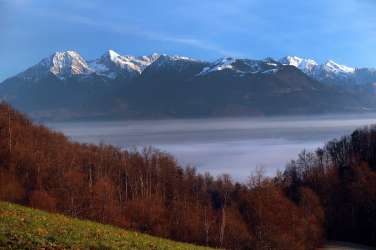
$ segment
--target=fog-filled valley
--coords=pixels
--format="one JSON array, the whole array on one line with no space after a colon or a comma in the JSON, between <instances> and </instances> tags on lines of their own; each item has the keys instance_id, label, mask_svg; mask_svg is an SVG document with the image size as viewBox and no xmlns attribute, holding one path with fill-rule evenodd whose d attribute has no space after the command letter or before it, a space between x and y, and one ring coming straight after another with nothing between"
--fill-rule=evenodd
<instances>
[{"instance_id":1,"label":"fog-filled valley","mask_svg":"<svg viewBox=\"0 0 376 250\"><path fill-rule=\"evenodd\" d=\"M303 150L313 150L330 140L348 134L353 130L376 122L376 114L350 115L300 116L294 116L267 118L234 118L212 119L162 120L127 121L89 122L70 122L46 123L50 128L62 132L74 140L86 143L104 143L131 150L151 146L171 154L183 165L190 165L196 167L202 173L207 171L215 176L226 173L230 174L236 181L246 181L248 177L257 167L264 168L265 174L272 176L276 174L277 170L283 170L287 162L295 158Z\"/></svg>"},{"instance_id":2,"label":"fog-filled valley","mask_svg":"<svg viewBox=\"0 0 376 250\"><path fill-rule=\"evenodd\" d=\"M375 246L375 204L376 126L363 126L374 122L371 116L288 117L260 119L179 120L49 124L50 127L68 134L70 138L61 133L35 123L3 102L0 106L0 123L2 138L0 142L0 200L82 219L87 219L174 240L227 249L315 249L323 244L325 240L348 241ZM0 215L0 234L5 235L5 240L0 240L0 246L17 246L21 249L52 244L50 238L45 241L30 241L29 236L41 235L31 230L21 237L19 229L7 226L9 222L8 214L16 215L15 219L23 221L10 206L1 202ZM192 154L185 157L207 165L197 164L197 168L187 167L183 157L185 152L178 148L185 143L190 147ZM324 143L325 137L342 136L325 143L324 147L295 155L301 150L300 146L311 147ZM267 175L255 167L263 163L249 161L248 150L254 159L259 159L266 165ZM170 151L178 157L150 148L141 148L144 144ZM58 245L53 246L66 247L73 244L59 241ZM282 171L274 176L277 165ZM96 143L77 143L76 140ZM273 159L273 164L268 165L268 159ZM286 165L287 159L296 159ZM218 175L219 171L231 173ZM31 225L28 220L21 225ZM243 144L236 148L232 144Z\"/></svg>"},{"instance_id":3,"label":"fog-filled valley","mask_svg":"<svg viewBox=\"0 0 376 250\"><path fill-rule=\"evenodd\" d=\"M376 249L376 1L365 0L267 1L226 0L150 1L58 0L0 0L0 249L176 250L291 250Z\"/></svg>"}]
</instances>

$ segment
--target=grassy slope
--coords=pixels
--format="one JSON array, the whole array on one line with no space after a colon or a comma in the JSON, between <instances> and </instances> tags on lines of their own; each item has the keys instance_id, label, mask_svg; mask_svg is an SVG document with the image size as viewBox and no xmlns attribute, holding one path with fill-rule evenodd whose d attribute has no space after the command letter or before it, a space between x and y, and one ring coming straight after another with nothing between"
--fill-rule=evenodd
<instances>
[{"instance_id":1,"label":"grassy slope","mask_svg":"<svg viewBox=\"0 0 376 250\"><path fill-rule=\"evenodd\" d=\"M134 232L127 231L114 227L97 223L75 219L60 215L52 214L4 202L0 202L0 249L100 249L173 249L188 250L192 249L203 250L208 248L175 242Z\"/></svg>"},{"instance_id":2,"label":"grassy slope","mask_svg":"<svg viewBox=\"0 0 376 250\"><path fill-rule=\"evenodd\" d=\"M375 250L376 248L361 245L345 242L329 242L327 245L322 248L318 249L321 250Z\"/></svg>"}]
</instances>

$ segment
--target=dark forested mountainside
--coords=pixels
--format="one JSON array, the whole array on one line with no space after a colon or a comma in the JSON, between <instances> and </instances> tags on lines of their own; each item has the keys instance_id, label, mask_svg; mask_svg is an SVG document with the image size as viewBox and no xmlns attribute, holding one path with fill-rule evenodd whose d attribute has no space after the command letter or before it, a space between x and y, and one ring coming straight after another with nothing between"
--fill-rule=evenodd
<instances>
[{"instance_id":1,"label":"dark forested mountainside","mask_svg":"<svg viewBox=\"0 0 376 250\"><path fill-rule=\"evenodd\" d=\"M339 91L334 87L324 85L311 79L297 69L291 66L282 66L279 72L274 74L248 74L241 76L225 70L208 75L186 79L178 78L173 78L169 75L162 72L156 72L150 77L139 77L128 92L124 91L125 94L123 100L127 100L130 109L138 111L140 115L151 116L155 115L173 117L188 117L241 116L287 114L309 114L331 112L348 112L359 110L362 105L361 99L346 92Z\"/></svg>"},{"instance_id":2,"label":"dark forested mountainside","mask_svg":"<svg viewBox=\"0 0 376 250\"><path fill-rule=\"evenodd\" d=\"M227 174L214 179L210 174L198 174L194 168L183 168L169 155L150 148L139 151L124 151L108 145L94 145L74 143L61 134L35 124L5 104L0 104L0 199L50 211L118 226L180 241L231 249L314 249L322 243L325 237L335 240L350 240L375 246L376 218L376 172L376 128L357 130L350 136L328 143L326 147L313 153L302 153L296 161L291 162L284 172L272 178L266 178L258 171L244 184L234 183Z\"/></svg>"},{"instance_id":3,"label":"dark forested mountainside","mask_svg":"<svg viewBox=\"0 0 376 250\"><path fill-rule=\"evenodd\" d=\"M66 119L89 118L112 117L117 108L123 107L116 104L120 101L117 98L118 93L121 93L127 85L125 82L113 81L100 77L94 77L89 80L83 80L73 77L62 80L51 74L39 81L31 83L22 79L11 79L6 81L0 85L0 91L2 98L10 101L14 106L36 118Z\"/></svg>"},{"instance_id":4,"label":"dark forested mountainside","mask_svg":"<svg viewBox=\"0 0 376 250\"><path fill-rule=\"evenodd\" d=\"M223 70L207 75L197 76L203 66L199 63L189 63L177 72L170 68L147 68L140 76L130 80L123 78L109 79L99 76L95 76L88 78L72 77L61 80L52 74L35 82L31 82L18 78L9 79L0 85L0 94L1 98L8 101L17 108L38 119L113 119L148 118L175 118L198 117L238 116L272 115L279 114L310 114L364 111L373 107L370 101L374 95L363 95L364 87L356 91L348 90L323 84L312 79L293 66L282 66L278 72L273 74L248 74L240 75L230 70Z\"/></svg>"}]
</instances>

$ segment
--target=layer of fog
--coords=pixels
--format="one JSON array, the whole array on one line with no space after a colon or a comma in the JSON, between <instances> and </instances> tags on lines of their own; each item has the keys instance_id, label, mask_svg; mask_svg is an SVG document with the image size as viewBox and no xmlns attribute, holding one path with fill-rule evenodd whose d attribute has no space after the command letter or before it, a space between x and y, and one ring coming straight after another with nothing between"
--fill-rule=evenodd
<instances>
[{"instance_id":1,"label":"layer of fog","mask_svg":"<svg viewBox=\"0 0 376 250\"><path fill-rule=\"evenodd\" d=\"M364 114L359 115L314 116L302 117L254 118L214 119L166 120L133 121L81 122L49 123L48 126L65 134L77 141L91 143L109 143L124 148L140 148L144 146L152 146L174 155L182 165L193 165L201 172L207 171L214 175L228 173L237 180L244 181L255 168L262 166L268 175L274 175L278 169L283 169L288 161L295 158L304 149L313 150L322 145L327 141L349 133L356 128L375 123L376 114Z\"/></svg>"}]
</instances>

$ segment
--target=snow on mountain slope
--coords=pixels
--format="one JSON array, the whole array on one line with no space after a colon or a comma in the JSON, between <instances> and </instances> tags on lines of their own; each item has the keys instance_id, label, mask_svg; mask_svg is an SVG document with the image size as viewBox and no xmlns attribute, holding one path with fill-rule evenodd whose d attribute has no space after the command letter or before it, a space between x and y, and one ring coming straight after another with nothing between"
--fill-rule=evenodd
<instances>
[{"instance_id":1,"label":"snow on mountain slope","mask_svg":"<svg viewBox=\"0 0 376 250\"><path fill-rule=\"evenodd\" d=\"M300 58L295 56L288 56L279 60L282 64L294 66L298 68L309 76L319 81L327 82L340 83L346 80L346 83L353 82L357 82L356 69L354 68L343 65L337 63L332 60L328 60L328 61L322 64L318 64L318 63L311 59Z\"/></svg>"},{"instance_id":2,"label":"snow on mountain slope","mask_svg":"<svg viewBox=\"0 0 376 250\"><path fill-rule=\"evenodd\" d=\"M206 67L198 74L201 75L207 74L211 72L220 71L226 69L233 69L233 65L232 64L236 62L236 59L231 57L224 57L214 62L211 66L207 67Z\"/></svg>"},{"instance_id":3,"label":"snow on mountain slope","mask_svg":"<svg viewBox=\"0 0 376 250\"><path fill-rule=\"evenodd\" d=\"M78 52L72 51L68 51L64 52L57 52L49 57L44 59L36 65L28 69L24 72L17 76L26 80L30 80L35 81L41 78L46 76L51 73L61 79L63 79L69 76L80 75L88 75L93 73L93 71L88 65L86 61L82 58Z\"/></svg>"},{"instance_id":4,"label":"snow on mountain slope","mask_svg":"<svg viewBox=\"0 0 376 250\"><path fill-rule=\"evenodd\" d=\"M339 83L340 84L345 82L348 83L355 83L357 82L356 69L343 65L337 63L331 60L329 60L325 63L317 66L313 72L312 73L312 77L319 81Z\"/></svg>"},{"instance_id":5,"label":"snow on mountain slope","mask_svg":"<svg viewBox=\"0 0 376 250\"><path fill-rule=\"evenodd\" d=\"M162 67L168 65L168 64L172 64L180 62L194 62L198 61L192 58L181 56L176 56L178 55L173 56L165 55L166 54L162 55L155 61L154 66L158 66Z\"/></svg>"},{"instance_id":6,"label":"snow on mountain slope","mask_svg":"<svg viewBox=\"0 0 376 250\"><path fill-rule=\"evenodd\" d=\"M318 65L319 64L315 61L311 59L302 58L295 56L287 56L279 60L282 64L294 66L302 71L307 74L312 74L313 71Z\"/></svg>"},{"instance_id":7,"label":"snow on mountain slope","mask_svg":"<svg viewBox=\"0 0 376 250\"><path fill-rule=\"evenodd\" d=\"M149 66L152 63L160 57L156 54L149 56L136 57L132 56L122 56L112 50L110 50L100 58L90 62L89 64L91 69L98 75L107 77L113 79L120 75L125 76L132 77L141 74L145 68Z\"/></svg>"},{"instance_id":8,"label":"snow on mountain slope","mask_svg":"<svg viewBox=\"0 0 376 250\"><path fill-rule=\"evenodd\" d=\"M68 51L66 52L59 52L55 53L51 61L51 57L49 63L52 64L50 69L51 73L52 73L58 76L62 76L69 74L76 75L92 73L88 66L86 62L77 52L73 51Z\"/></svg>"},{"instance_id":9,"label":"snow on mountain slope","mask_svg":"<svg viewBox=\"0 0 376 250\"><path fill-rule=\"evenodd\" d=\"M355 69L347 66L338 64L335 62L331 60L330 60L323 64L322 66L325 71L331 72L339 74L353 74L355 71Z\"/></svg>"},{"instance_id":10,"label":"snow on mountain slope","mask_svg":"<svg viewBox=\"0 0 376 250\"><path fill-rule=\"evenodd\" d=\"M200 76L209 74L215 72L223 71L224 70L228 70L232 71L241 75L248 74L267 73L265 74L276 73L280 68L281 64L270 58L267 58L263 60L239 59L234 58L230 57L224 57L212 63L208 66L204 68L198 75Z\"/></svg>"},{"instance_id":11,"label":"snow on mountain slope","mask_svg":"<svg viewBox=\"0 0 376 250\"><path fill-rule=\"evenodd\" d=\"M156 60L152 63L145 69L150 73L150 72L161 71L166 70L170 72L178 73L186 69L191 66L196 65L201 65L202 61L191 58L190 57L178 56L177 55L173 56L166 55L164 54L165 55L160 55L157 60Z\"/></svg>"}]
</instances>

